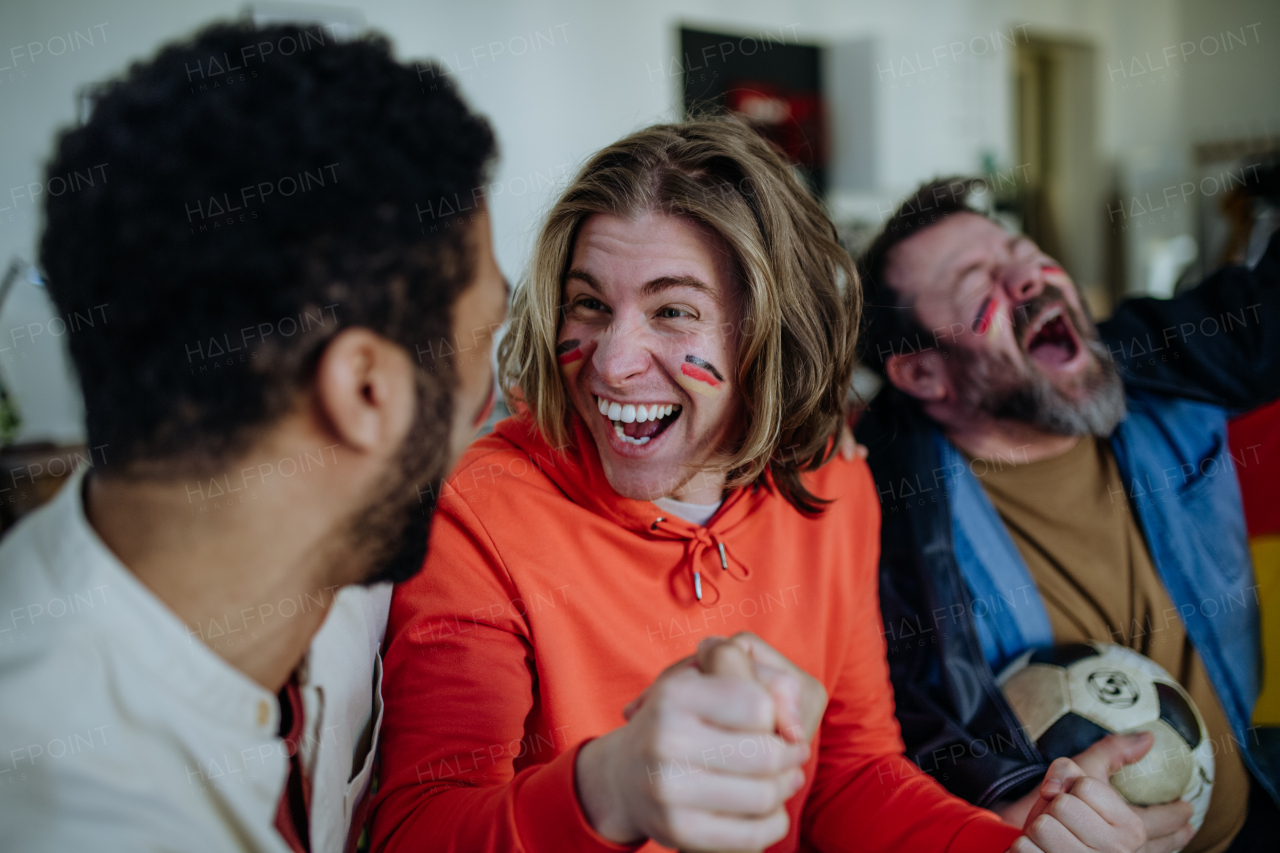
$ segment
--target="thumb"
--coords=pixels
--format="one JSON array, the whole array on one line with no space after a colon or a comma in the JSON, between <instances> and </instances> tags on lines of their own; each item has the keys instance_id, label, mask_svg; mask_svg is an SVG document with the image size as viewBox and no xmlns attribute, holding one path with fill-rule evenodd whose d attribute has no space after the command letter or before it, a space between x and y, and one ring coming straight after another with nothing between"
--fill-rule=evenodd
<instances>
[{"instance_id":1,"label":"thumb","mask_svg":"<svg viewBox=\"0 0 1280 853\"><path fill-rule=\"evenodd\" d=\"M635 698L625 706L622 713L625 720L629 721L639 710L656 684L684 669L697 665L695 657L691 655L675 662L664 669L654 681L649 685Z\"/></svg>"},{"instance_id":2,"label":"thumb","mask_svg":"<svg viewBox=\"0 0 1280 853\"><path fill-rule=\"evenodd\" d=\"M699 669L705 674L741 678L747 680L755 680L755 672L748 652L732 641L717 637L708 637L699 643L695 656Z\"/></svg>"},{"instance_id":3,"label":"thumb","mask_svg":"<svg viewBox=\"0 0 1280 853\"><path fill-rule=\"evenodd\" d=\"M1106 782L1126 765L1139 761L1150 749L1155 741L1153 735L1146 731L1126 734L1112 734L1100 740L1078 755L1074 757L1074 761L1085 775Z\"/></svg>"},{"instance_id":4,"label":"thumb","mask_svg":"<svg viewBox=\"0 0 1280 853\"><path fill-rule=\"evenodd\" d=\"M1083 769L1073 760L1065 757L1054 760L1045 775L1039 790L1040 796L1043 801L1051 800L1059 794L1069 789L1074 781L1087 775Z\"/></svg>"}]
</instances>

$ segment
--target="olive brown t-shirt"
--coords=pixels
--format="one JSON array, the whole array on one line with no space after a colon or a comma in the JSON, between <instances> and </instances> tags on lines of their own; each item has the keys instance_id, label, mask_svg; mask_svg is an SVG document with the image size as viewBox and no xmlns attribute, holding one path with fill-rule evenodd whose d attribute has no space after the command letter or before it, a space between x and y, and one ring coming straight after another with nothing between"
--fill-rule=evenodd
<instances>
[{"instance_id":1,"label":"olive brown t-shirt","mask_svg":"<svg viewBox=\"0 0 1280 853\"><path fill-rule=\"evenodd\" d=\"M1236 741L1200 658L1187 636L1176 609L1157 574L1127 498L1115 458L1107 441L1084 437L1066 454L1026 464L973 460L970 465L1005 524L1043 598L1057 644L1092 640L1122 644L1152 659L1179 681L1198 707L1214 744L1215 778L1209 809L1200 831L1185 849L1186 853L1217 853L1227 848L1245 821L1249 782Z\"/></svg>"}]
</instances>

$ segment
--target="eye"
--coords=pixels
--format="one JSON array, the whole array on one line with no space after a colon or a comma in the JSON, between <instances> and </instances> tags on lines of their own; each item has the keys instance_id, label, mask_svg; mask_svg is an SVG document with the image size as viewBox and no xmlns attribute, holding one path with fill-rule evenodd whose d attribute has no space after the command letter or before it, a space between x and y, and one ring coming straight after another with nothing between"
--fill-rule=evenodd
<instances>
[{"instance_id":1,"label":"eye","mask_svg":"<svg viewBox=\"0 0 1280 853\"><path fill-rule=\"evenodd\" d=\"M986 265L971 269L962 279L959 284L958 293L966 295L966 299L978 301L985 297L992 287L994 279L994 270Z\"/></svg>"},{"instance_id":2,"label":"eye","mask_svg":"<svg viewBox=\"0 0 1280 853\"><path fill-rule=\"evenodd\" d=\"M656 313L657 318L672 319L686 317L692 317L693 315L690 311L674 306L665 306Z\"/></svg>"},{"instance_id":3,"label":"eye","mask_svg":"<svg viewBox=\"0 0 1280 853\"><path fill-rule=\"evenodd\" d=\"M607 310L606 306L597 299L587 296L583 296L575 300L573 304L575 308L580 308L592 311L602 311Z\"/></svg>"}]
</instances>

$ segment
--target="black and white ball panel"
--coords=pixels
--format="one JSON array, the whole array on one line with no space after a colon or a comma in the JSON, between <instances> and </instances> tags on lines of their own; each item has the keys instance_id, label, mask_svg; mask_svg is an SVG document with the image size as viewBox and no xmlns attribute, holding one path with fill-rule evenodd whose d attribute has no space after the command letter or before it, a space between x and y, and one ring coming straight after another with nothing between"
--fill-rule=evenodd
<instances>
[{"instance_id":1,"label":"black and white ball panel","mask_svg":"<svg viewBox=\"0 0 1280 853\"><path fill-rule=\"evenodd\" d=\"M1027 651L1008 665L997 680L1026 733L1047 761L1077 755L1110 733L1150 731L1156 742L1144 758L1110 778L1117 790L1133 804L1146 805L1184 799L1193 805L1192 825L1198 828L1207 810L1213 782L1213 754L1203 720L1184 690L1162 667L1144 656L1125 647L1103 643L1077 643Z\"/></svg>"},{"instance_id":2,"label":"black and white ball panel","mask_svg":"<svg viewBox=\"0 0 1280 853\"><path fill-rule=\"evenodd\" d=\"M1045 664L1065 668L1078 661L1088 657L1098 657L1100 652L1091 645L1083 643L1071 643L1037 649L1030 653L1028 664Z\"/></svg>"},{"instance_id":3,"label":"black and white ball panel","mask_svg":"<svg viewBox=\"0 0 1280 853\"><path fill-rule=\"evenodd\" d=\"M1185 696L1171 685L1156 681L1155 686L1159 699L1160 719L1177 732L1193 750L1201 743L1200 723L1197 714Z\"/></svg>"},{"instance_id":4,"label":"black and white ball panel","mask_svg":"<svg viewBox=\"0 0 1280 853\"><path fill-rule=\"evenodd\" d=\"M1054 722L1035 742L1042 755L1050 762L1060 757L1072 757L1082 752L1111 732L1088 719L1073 712L1069 711Z\"/></svg>"}]
</instances>

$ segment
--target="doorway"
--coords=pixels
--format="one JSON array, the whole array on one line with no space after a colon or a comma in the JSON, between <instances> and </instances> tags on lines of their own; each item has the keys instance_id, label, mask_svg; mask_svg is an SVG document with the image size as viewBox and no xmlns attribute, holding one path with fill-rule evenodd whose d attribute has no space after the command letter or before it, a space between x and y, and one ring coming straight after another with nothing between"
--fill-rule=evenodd
<instances>
[{"instance_id":1,"label":"doorway","mask_svg":"<svg viewBox=\"0 0 1280 853\"><path fill-rule=\"evenodd\" d=\"M1067 269L1096 316L1105 316L1124 289L1124 282L1106 272L1104 241L1099 217L1104 208L1104 181L1100 179L1097 151L1094 49L1085 43L1034 36L1016 46L1014 124L1017 170L1024 182L1018 187L1016 206L1024 231Z\"/></svg>"}]
</instances>

